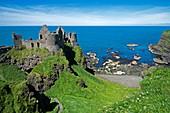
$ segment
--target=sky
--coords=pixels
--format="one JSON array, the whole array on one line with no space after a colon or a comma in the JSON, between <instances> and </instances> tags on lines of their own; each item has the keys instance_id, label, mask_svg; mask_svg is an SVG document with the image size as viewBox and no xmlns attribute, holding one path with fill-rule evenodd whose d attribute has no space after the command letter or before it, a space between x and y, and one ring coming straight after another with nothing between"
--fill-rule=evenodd
<instances>
[{"instance_id":1,"label":"sky","mask_svg":"<svg viewBox=\"0 0 170 113\"><path fill-rule=\"evenodd\" d=\"M44 24L51 26L61 25L66 26L163 26L170 25L170 0L0 0L0 26L40 26Z\"/></svg>"}]
</instances>

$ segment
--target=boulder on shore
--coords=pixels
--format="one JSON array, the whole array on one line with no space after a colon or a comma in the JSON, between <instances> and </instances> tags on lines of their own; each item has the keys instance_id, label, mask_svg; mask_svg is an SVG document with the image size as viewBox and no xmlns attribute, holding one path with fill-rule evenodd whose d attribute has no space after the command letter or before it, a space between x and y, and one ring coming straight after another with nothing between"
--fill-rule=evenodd
<instances>
[{"instance_id":1,"label":"boulder on shore","mask_svg":"<svg viewBox=\"0 0 170 113\"><path fill-rule=\"evenodd\" d=\"M131 64L133 65L137 65L138 64L137 61L132 61Z\"/></svg>"}]
</instances>

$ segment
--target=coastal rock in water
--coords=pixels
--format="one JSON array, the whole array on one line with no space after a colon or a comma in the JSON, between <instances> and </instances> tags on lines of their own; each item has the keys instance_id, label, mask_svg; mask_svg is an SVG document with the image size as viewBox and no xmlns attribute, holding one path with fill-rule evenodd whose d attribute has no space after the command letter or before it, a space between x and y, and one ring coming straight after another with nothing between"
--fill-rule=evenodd
<instances>
[{"instance_id":1,"label":"coastal rock in water","mask_svg":"<svg viewBox=\"0 0 170 113\"><path fill-rule=\"evenodd\" d=\"M159 58L154 58L153 61L158 64L168 64L168 62L165 62Z\"/></svg>"},{"instance_id":2,"label":"coastal rock in water","mask_svg":"<svg viewBox=\"0 0 170 113\"><path fill-rule=\"evenodd\" d=\"M162 35L160 40L159 40L158 44L156 44L152 45L152 44L148 47L151 52L152 53L156 55L158 55L156 56L160 59L154 59L155 62L159 64L170 65L170 30L166 30L168 31L164 31Z\"/></svg>"},{"instance_id":3,"label":"coastal rock in water","mask_svg":"<svg viewBox=\"0 0 170 113\"><path fill-rule=\"evenodd\" d=\"M132 57L136 60L140 60L142 58L138 55L139 54L135 55Z\"/></svg>"},{"instance_id":4,"label":"coastal rock in water","mask_svg":"<svg viewBox=\"0 0 170 113\"><path fill-rule=\"evenodd\" d=\"M96 56L96 53L88 52L87 55L92 58L96 58L97 54Z\"/></svg>"},{"instance_id":5,"label":"coastal rock in water","mask_svg":"<svg viewBox=\"0 0 170 113\"><path fill-rule=\"evenodd\" d=\"M118 52L110 52L112 53L107 53L109 54L114 58L112 59L116 59L117 60L122 58L118 55Z\"/></svg>"},{"instance_id":6,"label":"coastal rock in water","mask_svg":"<svg viewBox=\"0 0 170 113\"><path fill-rule=\"evenodd\" d=\"M131 47L135 47L139 45L137 44L127 44L126 46Z\"/></svg>"}]
</instances>

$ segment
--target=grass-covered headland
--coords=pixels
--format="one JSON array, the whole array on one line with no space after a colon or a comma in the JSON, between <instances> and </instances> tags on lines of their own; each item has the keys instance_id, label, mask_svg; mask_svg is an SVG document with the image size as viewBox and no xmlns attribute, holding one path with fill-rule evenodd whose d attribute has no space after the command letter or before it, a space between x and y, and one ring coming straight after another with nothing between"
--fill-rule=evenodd
<instances>
[{"instance_id":1,"label":"grass-covered headland","mask_svg":"<svg viewBox=\"0 0 170 113\"><path fill-rule=\"evenodd\" d=\"M52 54L48 50L44 49L26 49L20 50L12 49L2 57L9 58L11 62L15 62L10 64L9 66L10 62L6 63L0 64L0 112L5 113L31 113L36 112L42 113L49 112L56 113L60 109L58 105L54 100L58 100L63 113L90 113L115 112L119 113L132 112L132 113L136 112L149 113L161 112L165 113L170 111L170 96L169 98L170 90L170 69L158 69L150 73L141 83L141 89L127 88L123 86L106 81L96 77L85 70L84 65L85 63L84 56L80 47L72 48L68 43L63 50L62 48L57 52ZM25 58L31 58L32 63L35 59L29 56L37 56L42 59L31 71L30 73L26 74L21 70L22 67L18 68L15 64L19 64L23 66L28 66L21 64Z\"/></svg>"}]
</instances>

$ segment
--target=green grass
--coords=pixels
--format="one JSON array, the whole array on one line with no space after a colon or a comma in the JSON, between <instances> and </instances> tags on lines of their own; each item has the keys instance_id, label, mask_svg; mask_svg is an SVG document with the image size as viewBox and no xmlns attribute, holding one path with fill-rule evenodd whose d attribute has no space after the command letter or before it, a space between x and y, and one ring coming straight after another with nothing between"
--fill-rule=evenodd
<instances>
[{"instance_id":1,"label":"green grass","mask_svg":"<svg viewBox=\"0 0 170 113\"><path fill-rule=\"evenodd\" d=\"M12 93L7 90L9 87L9 86L6 82L2 81L0 81L0 112L3 113L14 113L14 106L13 108L14 104L13 101L14 101Z\"/></svg>"},{"instance_id":2,"label":"green grass","mask_svg":"<svg viewBox=\"0 0 170 113\"><path fill-rule=\"evenodd\" d=\"M163 35L170 36L170 30L167 30L162 33L165 34Z\"/></svg>"},{"instance_id":3,"label":"green grass","mask_svg":"<svg viewBox=\"0 0 170 113\"><path fill-rule=\"evenodd\" d=\"M36 102L36 98L34 97L34 93L30 91L29 87L27 85L26 81L23 81L17 84L17 85L12 87L12 93L14 101L13 106L16 113L22 113L20 112L26 113L30 113L39 111L37 109L38 106Z\"/></svg>"},{"instance_id":4,"label":"green grass","mask_svg":"<svg viewBox=\"0 0 170 113\"><path fill-rule=\"evenodd\" d=\"M161 52L165 51L165 48L164 48L160 46L159 45L158 50L162 51Z\"/></svg>"},{"instance_id":5,"label":"green grass","mask_svg":"<svg viewBox=\"0 0 170 113\"><path fill-rule=\"evenodd\" d=\"M93 75L92 75L85 71L82 67L78 66L73 66L74 71L79 75L77 76L76 76L65 71L64 71L60 74L60 78L54 83L56 84L52 86L52 88L45 92L47 96L59 99L59 100L62 104L64 108L63 113L92 113L101 112L101 109L103 109L103 107L107 106L113 103L121 100L135 92L138 89L130 89L104 80L97 78ZM77 82L81 80L83 80L87 86L87 88L81 87Z\"/></svg>"},{"instance_id":6,"label":"green grass","mask_svg":"<svg viewBox=\"0 0 170 113\"><path fill-rule=\"evenodd\" d=\"M74 59L77 63L78 64L82 66L83 66L84 62L85 62L85 58L83 54L82 49L81 50L80 46L77 47L72 50L75 52L75 58Z\"/></svg>"},{"instance_id":7,"label":"green grass","mask_svg":"<svg viewBox=\"0 0 170 113\"><path fill-rule=\"evenodd\" d=\"M16 67L11 65L7 65L9 66L0 66L0 79L1 81L12 82L18 82L26 79L26 77L25 73L20 70Z\"/></svg>"},{"instance_id":8,"label":"green grass","mask_svg":"<svg viewBox=\"0 0 170 113\"><path fill-rule=\"evenodd\" d=\"M142 90L137 94L130 98L121 102L113 104L112 106L105 109L104 111L110 113L116 113L114 112L121 113L168 113L170 110L170 69L156 69L158 70L151 72L153 73L148 74L148 78L147 76L141 83L141 86Z\"/></svg>"},{"instance_id":9,"label":"green grass","mask_svg":"<svg viewBox=\"0 0 170 113\"><path fill-rule=\"evenodd\" d=\"M12 61L16 60L20 62L22 62L23 57L24 58L27 58L29 56L37 55L37 56L45 58L43 57L45 57L51 54L50 53L46 48L39 49L41 48L37 48L35 49L24 49L22 50L12 49L5 54L4 56L10 56Z\"/></svg>"},{"instance_id":10,"label":"green grass","mask_svg":"<svg viewBox=\"0 0 170 113\"><path fill-rule=\"evenodd\" d=\"M50 76L54 75L55 70L55 66L63 67L65 70L68 66L68 63L70 62L67 61L65 56L62 56L63 54L61 49L59 52L58 50L57 54L56 52L54 56L50 56L48 57L41 63L36 66L35 67L30 74L30 75L33 74L46 76Z\"/></svg>"},{"instance_id":11,"label":"green grass","mask_svg":"<svg viewBox=\"0 0 170 113\"><path fill-rule=\"evenodd\" d=\"M170 46L170 42L168 38L167 37L164 41L164 42L166 46Z\"/></svg>"}]
</instances>

